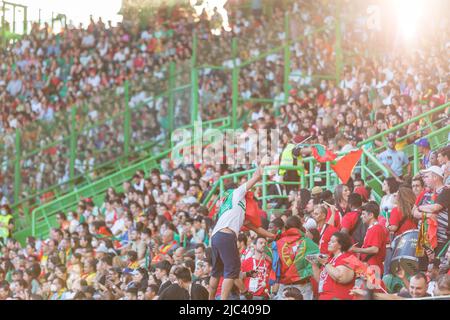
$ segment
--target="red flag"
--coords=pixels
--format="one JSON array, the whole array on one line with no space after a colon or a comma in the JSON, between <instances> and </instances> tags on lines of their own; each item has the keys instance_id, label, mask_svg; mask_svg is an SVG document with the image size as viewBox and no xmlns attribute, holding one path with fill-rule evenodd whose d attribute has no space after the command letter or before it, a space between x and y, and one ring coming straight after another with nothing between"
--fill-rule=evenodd
<instances>
[{"instance_id":1,"label":"red flag","mask_svg":"<svg viewBox=\"0 0 450 320\"><path fill-rule=\"evenodd\" d=\"M336 164L331 164L331 167L335 172L342 182L344 184L346 184L350 178L353 170L357 163L360 159L363 152L363 149L358 149L360 150L352 151L337 161Z\"/></svg>"},{"instance_id":2,"label":"red flag","mask_svg":"<svg viewBox=\"0 0 450 320\"><path fill-rule=\"evenodd\" d=\"M350 269L352 269L355 273L360 274L366 274L367 270L367 264L358 259L355 255L351 255L345 259L344 260L344 261Z\"/></svg>"},{"instance_id":3,"label":"red flag","mask_svg":"<svg viewBox=\"0 0 450 320\"><path fill-rule=\"evenodd\" d=\"M246 201L246 205L245 220L249 221L251 223L256 227L261 227L262 225L260 212L261 210L258 205L257 201L255 200L253 192L247 192L245 197ZM243 231L244 230L248 228L243 227Z\"/></svg>"}]
</instances>

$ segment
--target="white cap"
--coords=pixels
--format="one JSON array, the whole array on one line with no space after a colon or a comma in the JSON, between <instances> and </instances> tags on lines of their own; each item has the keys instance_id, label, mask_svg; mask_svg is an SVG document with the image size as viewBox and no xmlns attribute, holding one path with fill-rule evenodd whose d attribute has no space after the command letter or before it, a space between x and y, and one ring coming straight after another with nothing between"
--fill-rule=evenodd
<instances>
[{"instance_id":1,"label":"white cap","mask_svg":"<svg viewBox=\"0 0 450 320\"><path fill-rule=\"evenodd\" d=\"M435 174L443 178L444 177L444 173L442 169L438 166L432 166L429 168L421 171L421 173L430 173L430 172Z\"/></svg>"},{"instance_id":2,"label":"white cap","mask_svg":"<svg viewBox=\"0 0 450 320\"><path fill-rule=\"evenodd\" d=\"M317 224L315 220L311 218L310 218L302 225L306 228L304 229L311 230L317 228Z\"/></svg>"}]
</instances>

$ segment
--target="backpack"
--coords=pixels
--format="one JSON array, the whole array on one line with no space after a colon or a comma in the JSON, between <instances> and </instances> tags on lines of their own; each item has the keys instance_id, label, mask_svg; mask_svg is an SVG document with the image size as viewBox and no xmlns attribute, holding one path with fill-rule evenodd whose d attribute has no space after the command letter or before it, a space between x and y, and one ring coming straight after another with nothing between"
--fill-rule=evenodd
<instances>
[{"instance_id":1,"label":"backpack","mask_svg":"<svg viewBox=\"0 0 450 320\"><path fill-rule=\"evenodd\" d=\"M364 239L367 231L367 227L363 222L361 216L361 214L359 214L357 223L356 224L352 230L351 229L350 235L356 244L357 242L358 244L358 246L362 246L363 242L364 244Z\"/></svg>"}]
</instances>

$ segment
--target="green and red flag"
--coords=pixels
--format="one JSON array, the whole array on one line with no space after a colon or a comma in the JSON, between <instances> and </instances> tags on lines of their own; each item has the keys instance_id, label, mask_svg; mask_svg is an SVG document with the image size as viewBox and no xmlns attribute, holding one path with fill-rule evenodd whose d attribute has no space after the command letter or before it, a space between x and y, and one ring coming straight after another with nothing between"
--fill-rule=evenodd
<instances>
[{"instance_id":1,"label":"green and red flag","mask_svg":"<svg viewBox=\"0 0 450 320\"><path fill-rule=\"evenodd\" d=\"M336 175L339 177L343 184L346 184L350 178L353 171L356 165L360 159L363 152L362 148L357 150L351 151L340 159L331 164L331 168L335 171Z\"/></svg>"},{"instance_id":2,"label":"green and red flag","mask_svg":"<svg viewBox=\"0 0 450 320\"><path fill-rule=\"evenodd\" d=\"M311 148L312 154L315 159L319 162L323 163L331 161L334 161L337 157L337 155L332 151L328 149L323 145L319 144L300 144L296 145L296 148L304 148L308 147Z\"/></svg>"},{"instance_id":3,"label":"green and red flag","mask_svg":"<svg viewBox=\"0 0 450 320\"><path fill-rule=\"evenodd\" d=\"M278 282L284 284L291 284L298 281L307 279L313 275L311 263L306 260L306 256L319 253L319 247L313 241L302 234L300 230L291 227L280 235L280 239L273 245L272 260L273 271L270 277L272 281Z\"/></svg>"},{"instance_id":4,"label":"green and red flag","mask_svg":"<svg viewBox=\"0 0 450 320\"><path fill-rule=\"evenodd\" d=\"M311 147L313 157L319 162L323 163L335 160L337 156L334 152L328 149L324 146L320 144L312 144Z\"/></svg>"}]
</instances>

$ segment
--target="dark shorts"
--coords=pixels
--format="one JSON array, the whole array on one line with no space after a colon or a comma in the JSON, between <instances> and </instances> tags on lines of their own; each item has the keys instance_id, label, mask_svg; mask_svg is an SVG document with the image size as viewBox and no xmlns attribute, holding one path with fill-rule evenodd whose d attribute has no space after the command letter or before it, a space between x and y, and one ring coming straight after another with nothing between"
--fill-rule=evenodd
<instances>
[{"instance_id":1,"label":"dark shorts","mask_svg":"<svg viewBox=\"0 0 450 320\"><path fill-rule=\"evenodd\" d=\"M227 279L235 279L239 278L241 265L239 252L237 246L237 239L235 234L224 233L219 231L215 233L211 239L212 259L212 270L211 275L214 277L219 278L222 276Z\"/></svg>"}]
</instances>

